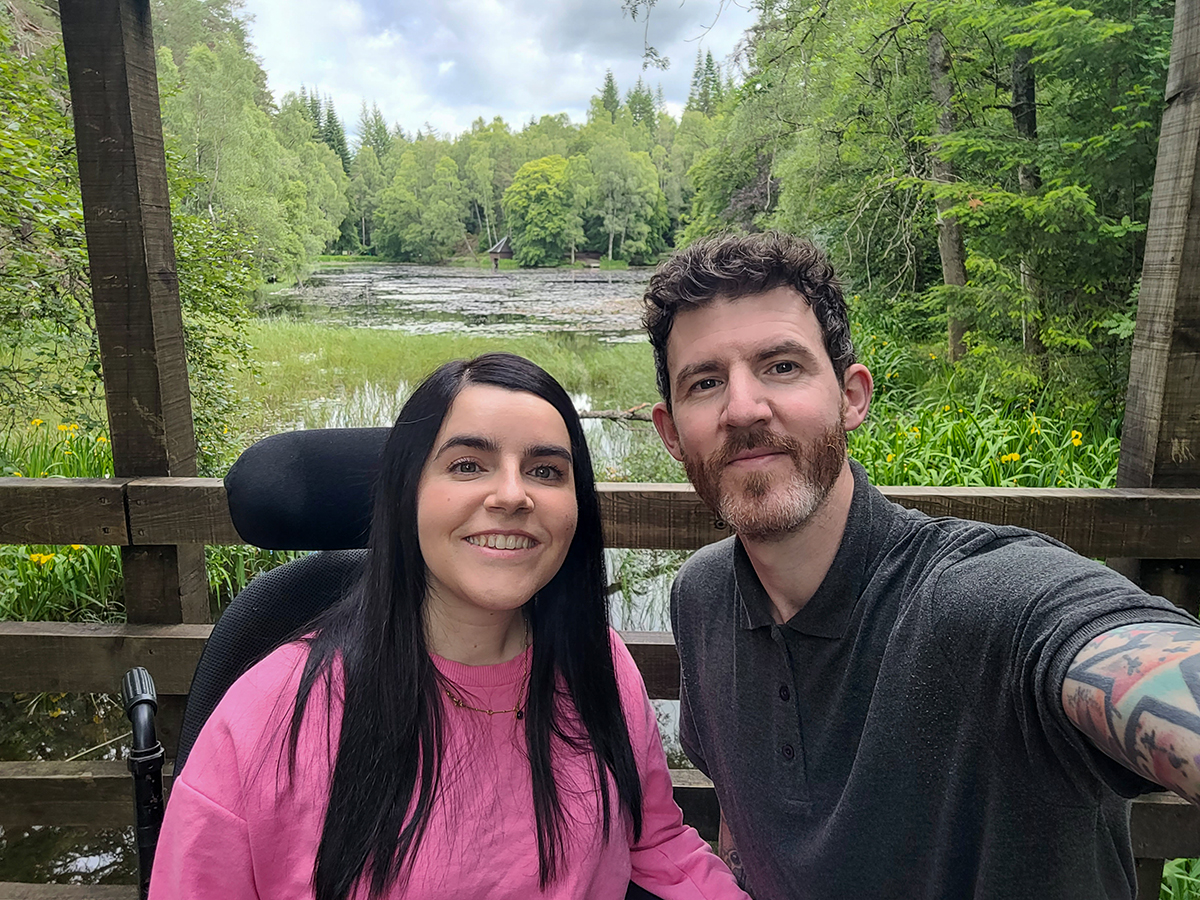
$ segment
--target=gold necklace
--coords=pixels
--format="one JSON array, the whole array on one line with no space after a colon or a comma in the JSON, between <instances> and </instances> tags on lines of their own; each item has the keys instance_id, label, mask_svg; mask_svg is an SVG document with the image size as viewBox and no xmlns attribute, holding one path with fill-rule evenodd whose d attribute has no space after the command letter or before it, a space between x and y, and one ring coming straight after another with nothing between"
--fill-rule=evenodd
<instances>
[{"instance_id":1,"label":"gold necklace","mask_svg":"<svg viewBox=\"0 0 1200 900\"><path fill-rule=\"evenodd\" d=\"M510 709L498 710L470 706L448 689L444 688L444 692L451 702L458 708L487 714L489 717L499 714L515 713L515 720L523 720L524 712L520 704ZM527 684L528 678L529 655L524 658L522 681ZM529 649L528 619L525 622L524 653Z\"/></svg>"}]
</instances>

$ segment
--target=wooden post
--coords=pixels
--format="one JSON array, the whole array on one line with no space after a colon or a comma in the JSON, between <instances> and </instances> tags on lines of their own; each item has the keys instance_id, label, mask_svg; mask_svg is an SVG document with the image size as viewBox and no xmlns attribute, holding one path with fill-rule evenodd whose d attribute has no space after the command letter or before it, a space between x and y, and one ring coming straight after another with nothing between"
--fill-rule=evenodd
<instances>
[{"instance_id":1,"label":"wooden post","mask_svg":"<svg viewBox=\"0 0 1200 900\"><path fill-rule=\"evenodd\" d=\"M1173 36L1154 187L1150 213L1117 482L1120 487L1200 487L1200 347L1195 338L1200 317L1200 174L1200 1L1177 0ZM1200 603L1200 568L1195 561L1113 560L1112 564L1153 592L1161 594L1194 613Z\"/></svg>"},{"instance_id":2,"label":"wooden post","mask_svg":"<svg viewBox=\"0 0 1200 900\"><path fill-rule=\"evenodd\" d=\"M195 476L196 452L173 243L149 7L149 0L61 0L59 5L72 102L89 263L116 476ZM163 623L208 621L209 615L202 545L127 547L122 550L127 614L130 622Z\"/></svg>"}]
</instances>

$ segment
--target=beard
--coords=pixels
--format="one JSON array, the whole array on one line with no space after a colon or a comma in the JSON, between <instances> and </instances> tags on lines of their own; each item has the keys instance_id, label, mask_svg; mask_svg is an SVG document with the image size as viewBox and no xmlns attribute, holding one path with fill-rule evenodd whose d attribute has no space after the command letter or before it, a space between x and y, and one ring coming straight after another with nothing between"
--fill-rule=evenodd
<instances>
[{"instance_id":1,"label":"beard","mask_svg":"<svg viewBox=\"0 0 1200 900\"><path fill-rule=\"evenodd\" d=\"M705 460L683 454L686 473L702 501L742 537L757 541L779 540L801 529L823 505L836 481L846 458L847 444L843 412L839 413L837 422L811 441L806 442L759 427L733 433L722 447ZM766 449L783 453L792 461L792 472L783 474L758 471L742 474L726 467L738 453L757 449Z\"/></svg>"}]
</instances>

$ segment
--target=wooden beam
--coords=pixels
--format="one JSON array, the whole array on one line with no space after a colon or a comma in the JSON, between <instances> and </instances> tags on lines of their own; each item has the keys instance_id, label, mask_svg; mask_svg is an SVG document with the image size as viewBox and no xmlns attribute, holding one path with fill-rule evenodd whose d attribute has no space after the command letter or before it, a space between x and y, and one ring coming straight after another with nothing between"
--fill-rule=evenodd
<instances>
[{"instance_id":1,"label":"wooden beam","mask_svg":"<svg viewBox=\"0 0 1200 900\"><path fill-rule=\"evenodd\" d=\"M123 673L137 665L145 666L153 678L159 695L185 695L190 687L192 677L213 626L201 624L159 625L107 625L90 623L0 622L0 692L118 692ZM650 632L622 632L622 636L642 672L652 699L676 699L679 694L679 664L671 634Z\"/></svg>"},{"instance_id":2,"label":"wooden beam","mask_svg":"<svg viewBox=\"0 0 1200 900\"><path fill-rule=\"evenodd\" d=\"M0 883L0 900L138 900L138 889L136 885L39 884L10 883Z\"/></svg>"},{"instance_id":3,"label":"wooden beam","mask_svg":"<svg viewBox=\"0 0 1200 900\"><path fill-rule=\"evenodd\" d=\"M115 471L118 476L195 476L196 453L173 241L149 5L149 0L61 0L59 5L70 88L93 299ZM164 547L122 551L125 604L130 621L167 622L208 620L207 584L201 551Z\"/></svg>"},{"instance_id":4,"label":"wooden beam","mask_svg":"<svg viewBox=\"0 0 1200 900\"><path fill-rule=\"evenodd\" d=\"M1118 486L1172 488L1200 486L1200 391L1200 346L1195 337L1200 326L1200 206L1196 202L1200 178L1200 4L1183 0L1176 4L1167 84L1144 257L1117 480ZM1146 554L1120 554L1110 563L1154 593L1160 593L1195 613L1200 605L1200 565L1193 561L1145 562Z\"/></svg>"},{"instance_id":5,"label":"wooden beam","mask_svg":"<svg viewBox=\"0 0 1200 900\"><path fill-rule=\"evenodd\" d=\"M160 694L186 694L212 626L200 624L162 625L108 625L85 623L1 622L0 630L0 692L97 692L118 693L124 673L134 666L145 666L150 673Z\"/></svg>"},{"instance_id":6,"label":"wooden beam","mask_svg":"<svg viewBox=\"0 0 1200 900\"><path fill-rule=\"evenodd\" d=\"M999 524L1020 525L1055 537L1089 557L1124 555L1167 559L1200 558L1200 489L1065 489L882 487L882 492L893 501L935 516L958 516ZM117 519L111 508L114 491L123 483L128 514L128 539L134 546L180 543L241 544L231 520L220 478L140 478L127 481L0 478L0 543L16 543L35 536L40 544L93 543L99 533L108 544L117 542L101 530L114 527ZM609 547L689 550L726 536L687 484L602 484L598 486ZM96 512L105 497L110 498L108 511ZM58 500L70 497L68 508L58 508Z\"/></svg>"},{"instance_id":7,"label":"wooden beam","mask_svg":"<svg viewBox=\"0 0 1200 900\"><path fill-rule=\"evenodd\" d=\"M40 479L8 477L0 479L0 542L8 544L57 544L124 545L129 543L124 503L124 487L126 479L70 479L52 478Z\"/></svg>"},{"instance_id":8,"label":"wooden beam","mask_svg":"<svg viewBox=\"0 0 1200 900\"><path fill-rule=\"evenodd\" d=\"M116 759L93 762L0 762L0 808L5 825L25 827L31 825L71 825L93 827L114 827L133 823L132 782L125 763ZM1131 823L1135 855L1157 859L1200 856L1200 810L1171 794L1151 794L1134 801ZM671 774L675 798L684 812L684 819L709 840L715 840L719 819L719 807L711 781L698 770L672 769ZM164 767L164 785L170 790L171 765Z\"/></svg>"}]
</instances>

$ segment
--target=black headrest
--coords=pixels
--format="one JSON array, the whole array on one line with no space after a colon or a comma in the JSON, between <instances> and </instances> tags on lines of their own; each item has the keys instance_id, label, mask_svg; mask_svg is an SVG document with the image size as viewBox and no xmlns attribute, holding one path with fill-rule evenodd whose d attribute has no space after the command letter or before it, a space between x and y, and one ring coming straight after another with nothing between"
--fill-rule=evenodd
<instances>
[{"instance_id":1,"label":"black headrest","mask_svg":"<svg viewBox=\"0 0 1200 900\"><path fill-rule=\"evenodd\" d=\"M355 428L299 431L267 437L244 451L224 479L232 521L241 538L249 544L271 550L331 550L365 548L369 531L372 491L389 428Z\"/></svg>"}]
</instances>

